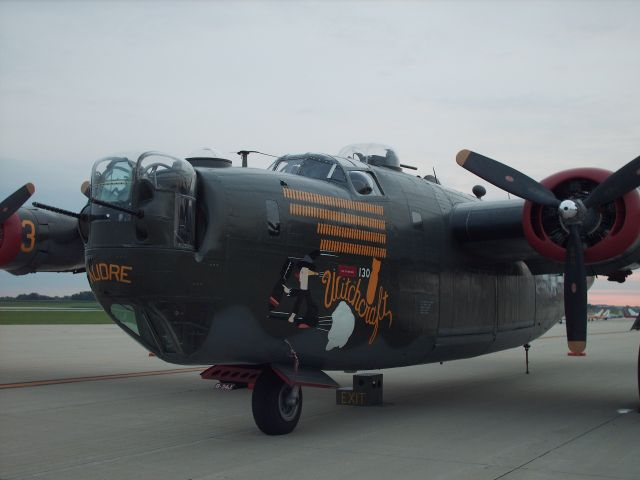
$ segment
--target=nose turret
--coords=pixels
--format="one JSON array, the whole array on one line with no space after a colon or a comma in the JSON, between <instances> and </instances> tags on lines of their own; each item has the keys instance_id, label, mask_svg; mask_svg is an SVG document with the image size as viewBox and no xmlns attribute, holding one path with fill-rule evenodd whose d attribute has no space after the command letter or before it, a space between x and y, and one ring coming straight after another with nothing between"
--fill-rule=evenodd
<instances>
[{"instance_id":1,"label":"nose turret","mask_svg":"<svg viewBox=\"0 0 640 480\"><path fill-rule=\"evenodd\" d=\"M93 168L91 187L92 198L89 237L88 246L161 246L166 248L193 249L195 238L195 218L196 174L194 169L187 161L155 152L146 152L133 161L130 156L110 157L96 162Z\"/></svg>"},{"instance_id":2,"label":"nose turret","mask_svg":"<svg viewBox=\"0 0 640 480\"><path fill-rule=\"evenodd\" d=\"M214 298L205 294L212 290L206 279L207 266L195 259L196 171L187 161L155 152L148 152L138 156L117 156L105 158L95 163L92 174L86 262L87 274L93 291L105 309L118 324L147 348L163 358L176 363L182 363L199 349L207 335Z\"/></svg>"}]
</instances>

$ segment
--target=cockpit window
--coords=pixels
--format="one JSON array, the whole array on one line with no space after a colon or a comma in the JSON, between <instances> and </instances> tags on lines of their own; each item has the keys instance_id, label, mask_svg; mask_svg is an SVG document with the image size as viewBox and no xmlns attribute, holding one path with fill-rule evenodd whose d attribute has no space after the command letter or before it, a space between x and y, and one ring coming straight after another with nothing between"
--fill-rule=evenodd
<instances>
[{"instance_id":1,"label":"cockpit window","mask_svg":"<svg viewBox=\"0 0 640 480\"><path fill-rule=\"evenodd\" d=\"M92 177L91 190L92 197L102 201L117 204L131 204L131 194L133 181L134 167L134 163L125 157L111 157L97 162L94 166Z\"/></svg>"},{"instance_id":2,"label":"cockpit window","mask_svg":"<svg viewBox=\"0 0 640 480\"><path fill-rule=\"evenodd\" d=\"M138 180L146 179L150 182L156 190L172 191L177 193L194 196L195 192L196 175L192 166L186 161L158 153L146 153L139 158L137 164L137 176Z\"/></svg>"},{"instance_id":3,"label":"cockpit window","mask_svg":"<svg viewBox=\"0 0 640 480\"><path fill-rule=\"evenodd\" d=\"M134 307L130 305L112 304L110 308L111 314L120 322L130 330L137 335L140 335L136 313Z\"/></svg>"},{"instance_id":4,"label":"cockpit window","mask_svg":"<svg viewBox=\"0 0 640 480\"><path fill-rule=\"evenodd\" d=\"M361 195L378 196L382 195L382 192L373 176L370 172L362 171L350 171L349 174L351 182L356 192Z\"/></svg>"},{"instance_id":5,"label":"cockpit window","mask_svg":"<svg viewBox=\"0 0 640 480\"><path fill-rule=\"evenodd\" d=\"M140 155L114 156L99 160L94 164L91 185L91 197L98 201L91 201L91 222L99 225L103 222L133 223L136 241L145 245L159 245L194 250L196 241L195 227L197 175L193 166L184 160L156 152L147 152ZM117 227L125 229L126 224Z\"/></svg>"},{"instance_id":6,"label":"cockpit window","mask_svg":"<svg viewBox=\"0 0 640 480\"><path fill-rule=\"evenodd\" d=\"M272 168L273 171L291 174L328 181L334 181L340 183L346 183L346 176L341 166L334 160L329 157L303 156L286 156L278 159Z\"/></svg>"},{"instance_id":7,"label":"cockpit window","mask_svg":"<svg viewBox=\"0 0 640 480\"><path fill-rule=\"evenodd\" d=\"M298 174L301 165L304 159L300 158L291 158L289 159L285 158L277 161L273 167L273 170L281 173Z\"/></svg>"},{"instance_id":8,"label":"cockpit window","mask_svg":"<svg viewBox=\"0 0 640 480\"><path fill-rule=\"evenodd\" d=\"M193 248L195 240L195 204L196 174L194 168L186 161L159 153L149 152L139 158L137 164L137 181L142 182L149 182L156 192L172 195L174 199L174 245L183 248Z\"/></svg>"},{"instance_id":9,"label":"cockpit window","mask_svg":"<svg viewBox=\"0 0 640 480\"><path fill-rule=\"evenodd\" d=\"M327 179L331 176L329 174L332 168L335 164L325 162L310 158L311 159L306 159L300 168L299 175L311 178L322 179Z\"/></svg>"}]
</instances>

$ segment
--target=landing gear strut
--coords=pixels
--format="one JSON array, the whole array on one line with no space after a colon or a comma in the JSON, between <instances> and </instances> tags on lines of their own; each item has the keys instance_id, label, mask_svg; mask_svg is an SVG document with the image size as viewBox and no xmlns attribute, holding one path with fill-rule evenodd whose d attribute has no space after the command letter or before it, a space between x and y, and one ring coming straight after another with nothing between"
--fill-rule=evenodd
<instances>
[{"instance_id":1,"label":"landing gear strut","mask_svg":"<svg viewBox=\"0 0 640 480\"><path fill-rule=\"evenodd\" d=\"M287 434L294 430L301 416L303 396L299 385L288 385L270 369L266 369L259 377L254 386L252 398L252 409L255 422L259 429L267 435L280 435Z\"/></svg>"}]
</instances>

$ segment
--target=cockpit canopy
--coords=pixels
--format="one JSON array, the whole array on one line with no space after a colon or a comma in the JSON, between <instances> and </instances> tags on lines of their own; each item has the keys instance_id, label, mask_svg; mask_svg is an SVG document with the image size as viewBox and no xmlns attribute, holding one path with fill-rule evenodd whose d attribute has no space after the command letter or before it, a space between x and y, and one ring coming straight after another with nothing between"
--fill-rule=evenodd
<instances>
[{"instance_id":1,"label":"cockpit canopy","mask_svg":"<svg viewBox=\"0 0 640 480\"><path fill-rule=\"evenodd\" d=\"M117 229L128 227L115 224L130 224L131 213L143 211L135 223L135 239L139 244L158 245L190 249L194 247L195 229L196 171L187 161L156 152L147 152L140 155L128 155L109 157L97 161L93 166L91 186L91 198L97 200L91 202L92 229L99 233L102 242L108 241L111 236L116 235L112 241L122 243L126 237L125 232ZM108 227L97 225L104 222L110 223Z\"/></svg>"},{"instance_id":2,"label":"cockpit canopy","mask_svg":"<svg viewBox=\"0 0 640 480\"><path fill-rule=\"evenodd\" d=\"M97 161L93 166L91 186L91 193L92 197L101 201L129 207L133 207L133 185L142 180L147 180L157 191L171 191L181 195L195 196L196 174L192 166L186 161L156 152L147 152L140 155L132 155L109 157Z\"/></svg>"},{"instance_id":3,"label":"cockpit canopy","mask_svg":"<svg viewBox=\"0 0 640 480\"><path fill-rule=\"evenodd\" d=\"M145 179L151 182L156 190L165 191L172 191L179 194L195 197L196 175L195 170L187 161L162 154L153 152L149 152L140 156L137 162L136 171L137 180L141 180Z\"/></svg>"},{"instance_id":4,"label":"cockpit canopy","mask_svg":"<svg viewBox=\"0 0 640 480\"><path fill-rule=\"evenodd\" d=\"M359 195L379 196L384 194L370 169L362 165L360 161L321 154L306 153L308 154L286 155L278 158L269 169L273 171L301 176L330 182L348 188L350 183L353 189Z\"/></svg>"},{"instance_id":5,"label":"cockpit canopy","mask_svg":"<svg viewBox=\"0 0 640 480\"><path fill-rule=\"evenodd\" d=\"M347 184L345 173L337 161L333 158L329 156L321 154L302 154L300 155L286 155L278 158L271 168L274 171L334 182L345 185Z\"/></svg>"},{"instance_id":6,"label":"cockpit canopy","mask_svg":"<svg viewBox=\"0 0 640 480\"><path fill-rule=\"evenodd\" d=\"M389 168L397 171L401 171L400 162L398 156L392 148L386 145L373 143L350 144L342 148L338 154L338 156L355 160L371 165Z\"/></svg>"},{"instance_id":7,"label":"cockpit canopy","mask_svg":"<svg viewBox=\"0 0 640 480\"><path fill-rule=\"evenodd\" d=\"M92 172L91 189L91 197L106 202L130 206L131 204L131 196L135 167L135 163L126 157L109 157L98 161L94 164Z\"/></svg>"}]
</instances>

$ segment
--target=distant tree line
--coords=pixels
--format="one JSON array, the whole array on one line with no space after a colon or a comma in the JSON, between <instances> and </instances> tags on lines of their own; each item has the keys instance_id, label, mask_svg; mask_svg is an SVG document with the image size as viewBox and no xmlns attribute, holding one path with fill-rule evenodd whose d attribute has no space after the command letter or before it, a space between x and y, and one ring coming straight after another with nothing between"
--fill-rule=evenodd
<instances>
[{"instance_id":1,"label":"distant tree line","mask_svg":"<svg viewBox=\"0 0 640 480\"><path fill-rule=\"evenodd\" d=\"M97 301L92 291L83 291L67 296L51 296L43 295L38 293L20 294L14 297L0 297L0 301L38 301L42 300L75 301Z\"/></svg>"}]
</instances>

